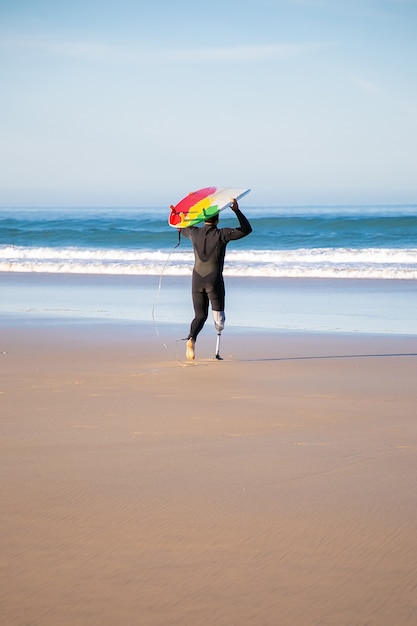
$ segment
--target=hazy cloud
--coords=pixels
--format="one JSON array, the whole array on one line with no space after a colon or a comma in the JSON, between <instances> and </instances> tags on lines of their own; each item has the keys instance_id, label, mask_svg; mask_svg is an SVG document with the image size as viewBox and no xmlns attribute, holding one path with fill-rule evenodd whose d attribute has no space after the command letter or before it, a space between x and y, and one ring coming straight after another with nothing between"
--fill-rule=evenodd
<instances>
[{"instance_id":1,"label":"hazy cloud","mask_svg":"<svg viewBox=\"0 0 417 626\"><path fill-rule=\"evenodd\" d=\"M333 42L317 43L280 43L261 45L249 45L222 47L182 48L166 49L156 48L120 46L91 41L55 41L46 39L29 37L20 37L11 39L3 39L0 47L16 52L23 51L31 51L89 61L128 62L154 61L159 62L184 62L188 63L203 62L213 63L220 62L258 62L272 60L283 60L313 53L335 46Z\"/></svg>"},{"instance_id":2,"label":"hazy cloud","mask_svg":"<svg viewBox=\"0 0 417 626\"><path fill-rule=\"evenodd\" d=\"M352 76L351 80L362 92L369 96L377 96L380 92L380 87L375 83L357 76Z\"/></svg>"}]
</instances>

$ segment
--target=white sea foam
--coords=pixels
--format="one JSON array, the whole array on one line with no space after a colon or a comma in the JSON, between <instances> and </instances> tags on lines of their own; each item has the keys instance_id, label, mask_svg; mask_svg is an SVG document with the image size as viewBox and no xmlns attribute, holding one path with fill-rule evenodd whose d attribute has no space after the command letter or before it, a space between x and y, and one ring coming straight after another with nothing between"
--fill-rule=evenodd
<instances>
[{"instance_id":1,"label":"white sea foam","mask_svg":"<svg viewBox=\"0 0 417 626\"><path fill-rule=\"evenodd\" d=\"M226 259L225 272L226 276L313 278L358 278L403 279L417 280L417 249L372 248L366 249L345 249L322 248L318 249L274 250L228 250ZM72 248L48 248L5 246L0 248L0 272L28 272L130 275L160 275L162 271L167 275L191 275L193 263L193 251L179 249L171 253L161 250L94 249Z\"/></svg>"}]
</instances>

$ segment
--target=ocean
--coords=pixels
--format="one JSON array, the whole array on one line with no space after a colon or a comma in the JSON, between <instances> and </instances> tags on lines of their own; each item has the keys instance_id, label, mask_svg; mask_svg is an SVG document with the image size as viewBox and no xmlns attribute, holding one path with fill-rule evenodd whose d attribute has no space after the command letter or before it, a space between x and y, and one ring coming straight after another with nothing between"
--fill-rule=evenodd
<instances>
[{"instance_id":1,"label":"ocean","mask_svg":"<svg viewBox=\"0 0 417 626\"><path fill-rule=\"evenodd\" d=\"M417 281L417 205L397 206L374 206L246 207L241 205L254 230L249 237L228 246L224 276L276 278L396 279ZM190 242L183 237L178 247L178 232L167 225L168 208L43 208L24 209L0 208L0 272L35 272L65 274L154 275L186 276L191 274L193 258ZM237 222L229 209L221 214L220 226L232 226Z\"/></svg>"},{"instance_id":2,"label":"ocean","mask_svg":"<svg viewBox=\"0 0 417 626\"><path fill-rule=\"evenodd\" d=\"M226 291L226 330L240 329L261 330L401 334L417 336L417 205L399 206L374 206L246 207L242 202L242 208L254 228L251 235L228 246L225 265ZM190 242L168 226L168 208L70 208L0 208L0 316L9 323L31 323L35 320L103 320L150 323L159 334L177 324L180 337L187 333L192 314L190 289L193 255ZM234 226L237 220L229 209L221 214L220 226ZM207 325L209 335L213 331L211 323Z\"/></svg>"}]
</instances>

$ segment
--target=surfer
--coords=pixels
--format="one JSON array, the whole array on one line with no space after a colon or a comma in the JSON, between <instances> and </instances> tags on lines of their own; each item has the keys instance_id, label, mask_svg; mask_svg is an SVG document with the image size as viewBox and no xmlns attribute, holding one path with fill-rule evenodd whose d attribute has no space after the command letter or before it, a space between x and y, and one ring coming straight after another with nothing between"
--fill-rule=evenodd
<instances>
[{"instance_id":1,"label":"surfer","mask_svg":"<svg viewBox=\"0 0 417 626\"><path fill-rule=\"evenodd\" d=\"M218 228L219 214L206 220L202 227L191 226L182 230L182 234L192 240L195 260L192 277L192 297L195 316L191 323L189 334L187 338L186 356L187 360L195 360L195 342L208 317L209 303L211 305L214 323L219 338L225 324L225 291L223 275L224 262L226 247L229 241L240 239L252 233L252 228L248 220L240 210L237 201L233 200L231 207L239 220L239 228ZM216 358L220 358L217 351Z\"/></svg>"}]
</instances>

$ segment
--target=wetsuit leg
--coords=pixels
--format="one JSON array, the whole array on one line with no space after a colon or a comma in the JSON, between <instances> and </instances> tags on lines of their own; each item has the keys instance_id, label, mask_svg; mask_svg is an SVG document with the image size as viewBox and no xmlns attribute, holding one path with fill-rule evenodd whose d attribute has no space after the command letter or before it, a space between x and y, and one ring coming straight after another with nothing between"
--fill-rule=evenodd
<instances>
[{"instance_id":1,"label":"wetsuit leg","mask_svg":"<svg viewBox=\"0 0 417 626\"><path fill-rule=\"evenodd\" d=\"M214 283L206 288L207 294L210 301L212 310L217 311L224 312L225 306L225 290L224 281L221 275Z\"/></svg>"},{"instance_id":2,"label":"wetsuit leg","mask_svg":"<svg viewBox=\"0 0 417 626\"><path fill-rule=\"evenodd\" d=\"M200 288L193 282L192 296L195 316L191 324L189 336L188 338L196 339L203 327L208 317L209 303L209 299L206 291Z\"/></svg>"}]
</instances>

